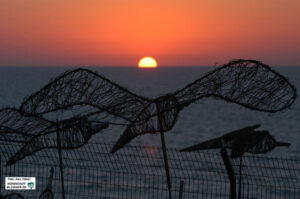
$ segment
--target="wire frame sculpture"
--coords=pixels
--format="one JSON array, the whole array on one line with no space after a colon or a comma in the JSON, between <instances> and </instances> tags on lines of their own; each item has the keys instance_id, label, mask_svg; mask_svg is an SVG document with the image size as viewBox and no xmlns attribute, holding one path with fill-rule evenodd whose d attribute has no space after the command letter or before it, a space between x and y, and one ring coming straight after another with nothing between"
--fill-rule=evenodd
<instances>
[{"instance_id":1,"label":"wire frame sculpture","mask_svg":"<svg viewBox=\"0 0 300 199\"><path fill-rule=\"evenodd\" d=\"M290 143L281 142L277 142L275 138L270 135L268 131L255 131L254 129L258 128L262 125L259 124L255 125L236 130L226 134L220 137L212 139L190 147L180 150L182 152L188 152L200 150L219 149L223 148L227 149L231 149L231 158L235 158L242 157L244 153L248 152L251 153L266 153L272 150L278 146L290 146Z\"/></svg>"},{"instance_id":2,"label":"wire frame sculpture","mask_svg":"<svg viewBox=\"0 0 300 199\"><path fill-rule=\"evenodd\" d=\"M59 157L62 188L62 193L64 199L65 197L64 191L63 168L61 150L69 150L78 148L88 143L88 142L93 135L109 127L109 125L105 123L93 122L84 117L72 117L72 118L54 122L38 116L30 116L20 110L12 108L5 108L0 111L0 116L1 122L0 129L2 138L13 141L16 139L20 142L24 142L24 146L20 149L8 160L6 165L9 166L22 159L41 150L54 148L58 149L58 153ZM5 115L10 117L6 119Z\"/></svg>"},{"instance_id":3,"label":"wire frame sculpture","mask_svg":"<svg viewBox=\"0 0 300 199\"><path fill-rule=\"evenodd\" d=\"M102 122L111 125L122 125L126 127L124 131L110 152L114 153L136 137L147 133L154 134L160 134L162 143L167 180L170 198L171 198L171 185L168 167L168 162L164 137L164 133L172 129L176 122L179 112L185 107L195 102L208 97L224 100L231 103L235 103L250 109L260 111L273 113L290 107L293 103L296 97L296 89L286 78L259 61L251 60L234 60L212 71L178 91L171 93L152 99L137 95L123 87L96 73L87 69L78 69L66 72L59 76L35 93L25 98L19 108L20 113L24 118L21 120L27 120L27 117L55 122L53 118L59 122L67 119L79 117L84 118L91 122ZM7 121L4 119L6 125L0 128L1 132L7 132L7 128L15 127L11 122L15 116ZM43 148L37 145L31 145L34 147L29 151L37 151ZM37 125L33 124L30 129L38 128L39 120ZM47 129L51 129L51 122ZM20 130L23 123L20 123ZM57 128L59 130L59 124Z\"/></svg>"},{"instance_id":4,"label":"wire frame sculpture","mask_svg":"<svg viewBox=\"0 0 300 199\"><path fill-rule=\"evenodd\" d=\"M107 128L109 124L101 124L93 125L87 120L83 118L72 118L67 120L61 121L57 123L54 123L47 128L40 132L35 136L28 142L13 156L8 160L7 164L8 166L36 152L45 149L56 148L58 147L57 138L57 132L60 132L59 137L60 135L60 148L66 150L75 149L80 147L84 145L89 141L93 134L95 134Z\"/></svg>"},{"instance_id":5,"label":"wire frame sculpture","mask_svg":"<svg viewBox=\"0 0 300 199\"><path fill-rule=\"evenodd\" d=\"M275 138L270 135L268 131L254 131L262 125L258 124L255 125L236 130L226 134L220 137L209 140L196 145L191 146L179 151L184 152L189 152L201 150L217 149L221 149L221 153L223 161L228 172L231 184L231 198L234 199L236 195L235 186L235 178L232 167L228 158L227 154L226 149L231 149L231 158L240 158L239 173L240 178L239 181L239 193L238 195L241 199L241 186L242 158L243 154L247 152L252 153L268 153L276 147L281 146L290 146L290 143L281 142L277 142Z\"/></svg>"}]
</instances>

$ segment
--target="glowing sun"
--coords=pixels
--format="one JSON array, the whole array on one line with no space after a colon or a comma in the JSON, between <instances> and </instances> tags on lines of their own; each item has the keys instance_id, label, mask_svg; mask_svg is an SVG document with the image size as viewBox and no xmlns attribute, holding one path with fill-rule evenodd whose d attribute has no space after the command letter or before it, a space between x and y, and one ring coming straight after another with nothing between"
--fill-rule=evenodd
<instances>
[{"instance_id":1,"label":"glowing sun","mask_svg":"<svg viewBox=\"0 0 300 199\"><path fill-rule=\"evenodd\" d=\"M138 67L143 68L155 68L157 67L157 63L155 59L151 57L145 57L141 59L138 64Z\"/></svg>"}]
</instances>

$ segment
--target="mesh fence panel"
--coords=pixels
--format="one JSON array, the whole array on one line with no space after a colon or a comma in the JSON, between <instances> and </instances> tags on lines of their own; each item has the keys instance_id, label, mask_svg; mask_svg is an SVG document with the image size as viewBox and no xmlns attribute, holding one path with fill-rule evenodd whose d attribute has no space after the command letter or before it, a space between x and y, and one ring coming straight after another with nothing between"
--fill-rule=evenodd
<instances>
[{"instance_id":1,"label":"mesh fence panel","mask_svg":"<svg viewBox=\"0 0 300 199\"><path fill-rule=\"evenodd\" d=\"M113 155L110 152L112 144L92 142L76 150L62 150L65 197L74 199L83 198L122 198L139 199L168 198L168 191L161 148L148 146L127 146ZM235 174L237 191L237 198L268 198L277 199L300 198L300 160L296 160L270 157L265 155L248 155L240 159L230 159ZM219 152L199 152L181 153L173 149L168 149L168 157L171 177L173 198L179 198L180 181L184 181L183 198L209 198L218 199L230 197L230 182L223 162ZM5 166L6 162L24 144L1 141L1 192L2 196L12 193L20 193L25 198L39 198L48 183L51 167L55 168L51 187L55 198L62 198L60 167L58 149L47 149L36 153L10 166ZM4 178L9 176L22 177L36 177L36 191L9 191L4 189Z\"/></svg>"}]
</instances>

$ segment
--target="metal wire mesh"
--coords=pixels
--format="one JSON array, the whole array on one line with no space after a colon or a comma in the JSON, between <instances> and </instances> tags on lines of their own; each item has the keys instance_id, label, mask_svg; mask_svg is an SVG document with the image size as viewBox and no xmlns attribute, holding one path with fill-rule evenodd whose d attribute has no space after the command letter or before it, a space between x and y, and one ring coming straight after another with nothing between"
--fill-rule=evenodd
<instances>
[{"instance_id":1,"label":"metal wire mesh","mask_svg":"<svg viewBox=\"0 0 300 199\"><path fill-rule=\"evenodd\" d=\"M168 191L161 148L152 146L127 146L113 155L110 152L112 144L92 142L78 149L62 151L65 191L66 198L90 198L122 198L139 199L168 198ZM239 180L241 175L241 191L237 191L241 198L249 199L256 198L300 198L300 160L274 158L263 155L245 156L241 159L230 159L236 176L236 186L239 187ZM230 182L219 152L200 152L182 153L170 148L168 152L173 198L179 198L180 181L184 181L183 198L209 198L218 199L230 197ZM54 173L52 187L54 198L62 198L61 191L61 184L58 153L57 149L42 150L10 166L5 166L6 162L24 143L0 141L1 157L1 196L13 193L22 194L24 198L38 198L47 185L51 167L54 167ZM16 176L36 177L36 191L9 191L4 189L4 177Z\"/></svg>"}]
</instances>

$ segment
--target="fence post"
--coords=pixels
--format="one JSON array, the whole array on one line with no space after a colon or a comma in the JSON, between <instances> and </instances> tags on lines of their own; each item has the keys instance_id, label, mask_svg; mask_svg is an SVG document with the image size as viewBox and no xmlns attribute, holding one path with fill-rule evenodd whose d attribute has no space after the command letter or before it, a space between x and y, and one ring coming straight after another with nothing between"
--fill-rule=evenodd
<instances>
[{"instance_id":1,"label":"fence post","mask_svg":"<svg viewBox=\"0 0 300 199\"><path fill-rule=\"evenodd\" d=\"M179 198L180 199L182 199L184 186L184 181L181 180L180 183Z\"/></svg>"},{"instance_id":2,"label":"fence post","mask_svg":"<svg viewBox=\"0 0 300 199\"><path fill-rule=\"evenodd\" d=\"M59 131L58 120L56 123L56 127L57 141L58 149L60 169L61 178L61 182L62 194L63 199L65 199L64 183L63 168L62 153L61 144L61 140Z\"/></svg>"},{"instance_id":3,"label":"fence post","mask_svg":"<svg viewBox=\"0 0 300 199\"><path fill-rule=\"evenodd\" d=\"M225 165L226 170L230 180L230 193L231 199L236 199L236 182L232 166L231 165L230 160L229 160L227 152L225 148L222 148L221 151L222 158Z\"/></svg>"}]
</instances>

